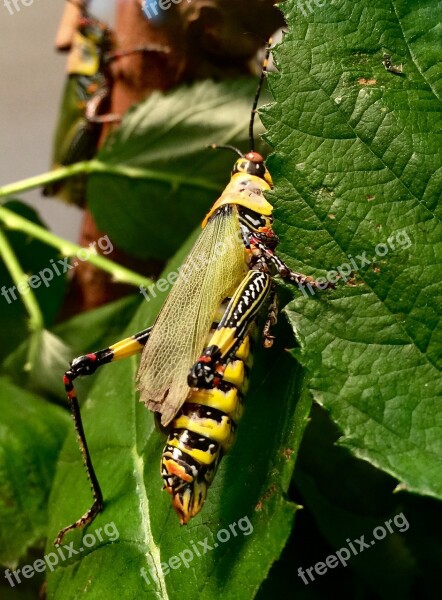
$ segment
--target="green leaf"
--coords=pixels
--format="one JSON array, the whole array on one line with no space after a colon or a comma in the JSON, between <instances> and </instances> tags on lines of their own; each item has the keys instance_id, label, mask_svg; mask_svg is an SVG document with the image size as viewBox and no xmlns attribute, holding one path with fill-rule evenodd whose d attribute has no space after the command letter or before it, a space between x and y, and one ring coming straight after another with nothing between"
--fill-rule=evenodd
<instances>
[{"instance_id":1,"label":"green leaf","mask_svg":"<svg viewBox=\"0 0 442 600\"><path fill-rule=\"evenodd\" d=\"M279 251L297 271L316 276L338 269L343 274L337 290L308 297L306 289L286 310L302 349L295 354L312 375L308 384L316 401L325 406L344 434L340 441L355 454L397 478L405 489L441 498L442 494L441 388L440 367L439 283L442 277L440 212L441 134L441 105L439 99L441 64L435 62L433 33L439 28L441 4L433 0L423 3L343 1L325 4L303 15L295 1L282 3L290 31L275 51L279 72L270 78L275 103L261 115L269 131L266 137L276 152L268 162L275 181L276 229L283 239ZM391 53L393 65L403 63L403 76L386 71L382 61L384 52ZM364 254L370 262L363 265Z\"/></svg>"},{"instance_id":2,"label":"green leaf","mask_svg":"<svg viewBox=\"0 0 442 600\"><path fill-rule=\"evenodd\" d=\"M143 258L169 258L181 245L195 226L200 222L226 183L232 166L232 152L211 150L206 147L211 144L234 144L244 151L248 150L248 125L252 100L256 86L256 78L219 83L205 81L164 94L155 93L126 114L118 131L108 139L98 158L106 164L145 170L150 175L144 179L102 174L91 174L88 192L89 206L100 229L107 232L114 243L131 254Z\"/></svg>"},{"instance_id":3,"label":"green leaf","mask_svg":"<svg viewBox=\"0 0 442 600\"><path fill-rule=\"evenodd\" d=\"M303 438L294 475L291 496L304 507L297 515L295 526L281 557L273 566L257 597L264 600L273 594L279 597L288 592L295 598L400 598L404 600L415 598L417 589L421 598L436 598L440 582L439 564L442 558L442 522L440 518L440 502L434 499L402 492L391 494L396 480L366 462L356 459L347 449L334 445L340 433L322 408L315 404ZM339 561L333 567L321 568L320 564L340 550L343 559L350 554L345 567Z\"/></svg>"},{"instance_id":4,"label":"green leaf","mask_svg":"<svg viewBox=\"0 0 442 600\"><path fill-rule=\"evenodd\" d=\"M232 451L223 459L202 512L185 527L180 527L169 497L162 489L159 462L165 439L155 428L152 414L139 402L134 383L138 359L133 358L105 367L98 376L83 409L84 425L97 475L102 485L106 508L85 531L71 533L65 542L73 541L79 554L60 565L49 577L48 598L74 598L79 590L86 590L90 600L101 598L117 587L122 598L194 598L196 594L203 598L249 598L253 596L274 561L279 555L290 533L296 506L285 499L298 447L310 408L309 395L300 395L302 380L299 368L280 341L272 350L257 353L245 415L238 429L238 438ZM63 450L50 501L51 533L47 552L52 550L51 542L60 528L80 516L91 504L91 496L73 431ZM164 298L164 293L144 303L126 335L151 324ZM182 562L180 567L161 574L161 564L189 549L195 555L187 568ZM169 268L174 270L187 252L187 246ZM84 539L97 542L90 548L85 548ZM204 553L205 538L213 549ZM104 540L99 542L97 532L100 527ZM140 574L144 567L149 584ZM105 538L106 525L112 535ZM216 534L223 529L220 535L215 549ZM193 548L202 549L198 557ZM277 398L277 402L269 403L271 397Z\"/></svg>"},{"instance_id":5,"label":"green leaf","mask_svg":"<svg viewBox=\"0 0 442 600\"><path fill-rule=\"evenodd\" d=\"M4 378L0 380L0 523L0 564L14 567L27 550L45 537L48 517L48 498L58 456L70 419L65 411L44 401L40 398L13 385Z\"/></svg>"},{"instance_id":6,"label":"green leaf","mask_svg":"<svg viewBox=\"0 0 442 600\"><path fill-rule=\"evenodd\" d=\"M64 340L72 348L72 352L76 355L100 348L104 348L113 343L128 325L139 306L140 294L134 294L115 301L73 317L62 323L57 324L53 329L54 333Z\"/></svg>"}]
</instances>

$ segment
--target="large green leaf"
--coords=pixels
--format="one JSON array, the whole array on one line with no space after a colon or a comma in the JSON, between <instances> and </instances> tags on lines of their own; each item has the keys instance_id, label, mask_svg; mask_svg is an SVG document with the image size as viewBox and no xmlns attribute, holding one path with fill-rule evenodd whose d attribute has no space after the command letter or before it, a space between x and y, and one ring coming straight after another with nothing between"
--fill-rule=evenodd
<instances>
[{"instance_id":1,"label":"large green leaf","mask_svg":"<svg viewBox=\"0 0 442 600\"><path fill-rule=\"evenodd\" d=\"M155 430L153 417L139 401L134 385L138 359L133 358L105 367L98 376L83 409L85 428L96 470L104 491L105 509L85 532L70 533L65 542L73 540L75 548L84 550L49 574L48 598L75 598L86 591L89 599L112 597L112 589L123 599L139 597L192 599L197 595L209 599L219 596L244 599L252 597L274 561L279 555L290 532L296 506L285 499L298 447L310 408L310 398L304 394L299 401L302 378L299 369L290 354L284 351L282 338L272 351L258 353L246 413L238 430L238 439L231 453L223 460L202 512L185 527L180 527L170 504L170 498L161 488L159 461L165 438ZM47 551L52 551L51 541L60 528L79 516L91 504L90 492L72 431L63 450L50 502L51 534ZM193 551L193 543L201 550L205 537L212 548L218 531L242 520L243 529L253 535L240 533L200 556L196 555L190 564L161 575L160 566L187 549ZM157 298L144 302L129 331L141 329L151 323L164 297L161 293ZM104 532L107 523L111 535L87 549L81 539L84 533L93 534L100 526ZM141 577L140 568L146 569L150 585ZM183 253L174 264L180 264ZM116 540L114 526L120 535Z\"/></svg>"},{"instance_id":2,"label":"large green leaf","mask_svg":"<svg viewBox=\"0 0 442 600\"><path fill-rule=\"evenodd\" d=\"M0 387L0 564L14 567L31 546L45 539L48 516L48 499L59 451L64 440L70 417L65 411L44 401L40 398L13 385L6 378L1 378Z\"/></svg>"},{"instance_id":3,"label":"large green leaf","mask_svg":"<svg viewBox=\"0 0 442 600\"><path fill-rule=\"evenodd\" d=\"M438 217L441 175L441 105L439 99L441 63L435 63L434 38L439 27L441 4L436 2L339 1L302 12L295 1L282 3L290 31L275 53L280 72L270 78L275 101L262 117L269 130L267 139L276 151L268 163L275 179L276 227L282 238L281 251L296 269L317 276L340 266L344 277L326 302L319 294L312 298L301 293L286 311L302 347L296 354L311 373L309 386L315 399L325 406L344 434L340 441L355 454L396 477L407 490L442 497L440 373L440 297L442 231ZM388 72L383 64L384 52L392 55L392 64L403 64L403 75ZM361 266L364 253L370 264Z\"/></svg>"},{"instance_id":4,"label":"large green leaf","mask_svg":"<svg viewBox=\"0 0 442 600\"><path fill-rule=\"evenodd\" d=\"M211 144L234 144L245 152L249 150L248 123L256 82L256 78L219 83L204 81L191 86L184 86L166 94L156 93L127 113L118 131L107 142L97 157L108 165L143 170L149 175L144 178L129 177L107 174L91 175L88 192L89 206L99 227L121 248L141 258L169 258L180 246L209 209L217 195L227 183L232 164L233 153L224 151L214 152L206 147Z\"/></svg>"},{"instance_id":5,"label":"large green leaf","mask_svg":"<svg viewBox=\"0 0 442 600\"><path fill-rule=\"evenodd\" d=\"M288 590L296 598L400 598L404 600L416 598L437 598L441 580L439 566L442 559L442 522L440 518L440 503L435 499L402 492L391 494L396 484L394 479L368 463L355 458L347 449L333 444L341 434L322 408L315 404L303 438L295 471L291 497L303 505L303 510L298 513L293 531L280 559L273 566L257 598L264 600L272 594L279 597ZM340 550L346 566L339 561L333 567L316 571L315 566ZM367 546L360 544L362 535Z\"/></svg>"}]
</instances>

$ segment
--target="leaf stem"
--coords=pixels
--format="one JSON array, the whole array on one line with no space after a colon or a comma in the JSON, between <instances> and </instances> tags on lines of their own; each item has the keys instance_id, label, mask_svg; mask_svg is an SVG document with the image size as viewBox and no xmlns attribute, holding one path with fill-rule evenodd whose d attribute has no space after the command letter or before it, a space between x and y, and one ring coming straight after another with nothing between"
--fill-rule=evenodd
<instances>
[{"instance_id":1,"label":"leaf stem","mask_svg":"<svg viewBox=\"0 0 442 600\"><path fill-rule=\"evenodd\" d=\"M7 208L0 206L0 220L10 229L17 230L27 234L59 250L62 256L71 258L77 254L83 247L66 240L48 231L42 227L16 214ZM121 283L125 283L136 286L148 286L152 284L151 280L120 265L103 256L92 253L96 250L91 248L87 260L104 271L110 273L114 281Z\"/></svg>"},{"instance_id":2,"label":"leaf stem","mask_svg":"<svg viewBox=\"0 0 442 600\"><path fill-rule=\"evenodd\" d=\"M87 173L89 168L89 161L82 161L66 167L61 167L39 175L31 177L0 187L0 197L12 196L19 193L33 189L38 187L42 187L50 183L63 179L77 175Z\"/></svg>"},{"instance_id":3,"label":"leaf stem","mask_svg":"<svg viewBox=\"0 0 442 600\"><path fill-rule=\"evenodd\" d=\"M21 283L28 281L29 277L23 270L4 232L0 228L0 254L11 277L17 289ZM22 293L18 290L22 301L29 316L29 327L32 332L43 328L44 324L44 319L36 297L31 287L29 287Z\"/></svg>"}]
</instances>

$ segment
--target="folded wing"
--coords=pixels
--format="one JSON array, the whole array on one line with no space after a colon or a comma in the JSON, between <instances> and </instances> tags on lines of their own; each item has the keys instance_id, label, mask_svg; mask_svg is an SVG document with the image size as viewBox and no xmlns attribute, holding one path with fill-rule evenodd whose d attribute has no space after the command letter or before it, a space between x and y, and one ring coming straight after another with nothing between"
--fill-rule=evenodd
<instances>
[{"instance_id":1,"label":"folded wing","mask_svg":"<svg viewBox=\"0 0 442 600\"><path fill-rule=\"evenodd\" d=\"M180 270L178 278L157 318L151 335L143 351L137 378L137 383L141 399L150 410L161 413L161 422L165 427L171 421L187 398L190 390L187 384L187 377L190 369L201 353L217 310L224 299L232 294L243 278L246 270L245 249L241 237L236 206L224 206L215 213L206 225Z\"/></svg>"}]
</instances>

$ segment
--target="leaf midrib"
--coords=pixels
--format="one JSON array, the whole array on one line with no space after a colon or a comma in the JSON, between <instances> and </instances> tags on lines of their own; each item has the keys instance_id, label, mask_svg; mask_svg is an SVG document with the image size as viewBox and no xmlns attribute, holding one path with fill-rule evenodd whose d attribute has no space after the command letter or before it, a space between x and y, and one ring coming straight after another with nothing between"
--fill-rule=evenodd
<instances>
[{"instance_id":1,"label":"leaf midrib","mask_svg":"<svg viewBox=\"0 0 442 600\"><path fill-rule=\"evenodd\" d=\"M320 218L314 207L308 203L303 194L297 187L295 183L290 181L285 176L281 175L279 177L287 183L297 191L299 196L308 208L310 208L320 224L323 226L323 230L327 233L332 241L337 245L341 252L345 255L345 252L342 247L337 238L333 237L332 235ZM421 350L417 345L415 341L404 327L401 322L397 322L399 327L410 341L411 345L418 350L421 355L425 358L426 362L439 372L437 365L432 362L426 353ZM369 284L368 284L364 278L364 283L370 291L375 296L391 317L395 317L396 316L387 305ZM290 229L291 225L286 221L279 220L282 222ZM289 255L290 258L294 258Z\"/></svg>"},{"instance_id":2,"label":"leaf midrib","mask_svg":"<svg viewBox=\"0 0 442 600\"><path fill-rule=\"evenodd\" d=\"M335 110L342 116L343 120L352 132L354 136L354 141L358 141L366 148L370 151L374 158L376 158L386 171L392 175L392 179L399 183L408 194L413 199L428 212L432 219L440 221L430 210L416 194L411 191L389 165L378 155L376 153L371 146L358 135L354 128L347 119L340 106L335 103L330 95L326 91L322 84L312 75L298 63L300 70L302 70L307 77L312 79L316 83L318 87L324 94ZM281 122L287 127L295 133L299 133L300 129L296 129L291 124L281 118ZM326 139L324 136L320 137L309 133L301 132L311 137L317 137L323 141ZM287 71L280 74L283 77L291 72ZM328 138L338 140L351 138Z\"/></svg>"},{"instance_id":3,"label":"leaf midrib","mask_svg":"<svg viewBox=\"0 0 442 600\"><path fill-rule=\"evenodd\" d=\"M145 546L149 551L145 553L146 561L146 566L150 573L148 555L149 553L156 572L156 583L159 584L160 590L155 587L154 593L159 600L168 600L167 587L161 567L161 559L160 550L157 544L155 544L153 534L150 525L150 506L144 483L144 460L142 455L138 454L137 450L138 446L138 430L136 422L136 409L139 401L134 387L132 393L131 413L132 419L132 438L135 442L131 448L131 456L133 460L133 473L136 485L139 512L140 514L140 527L143 533L143 538ZM132 381L135 381L138 364L136 357L131 357L130 362L132 373Z\"/></svg>"},{"instance_id":4,"label":"leaf midrib","mask_svg":"<svg viewBox=\"0 0 442 600\"><path fill-rule=\"evenodd\" d=\"M394 2L391 0L389 0L397 20L404 42L406 46L411 59L417 70L421 76L428 86L432 93L433 93L437 100L441 99L431 84L425 76L421 69L417 60L408 43L402 26L401 21L395 6Z\"/></svg>"}]
</instances>

